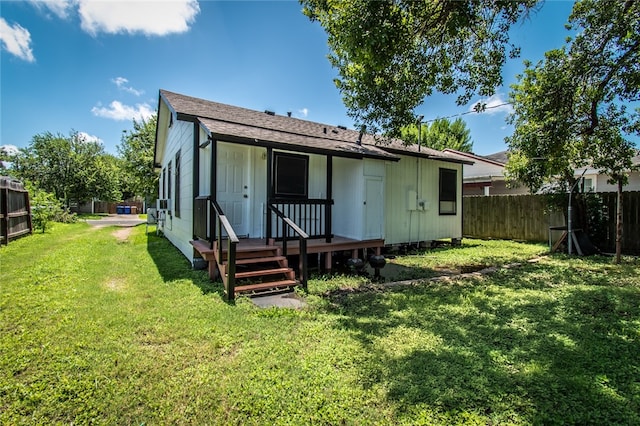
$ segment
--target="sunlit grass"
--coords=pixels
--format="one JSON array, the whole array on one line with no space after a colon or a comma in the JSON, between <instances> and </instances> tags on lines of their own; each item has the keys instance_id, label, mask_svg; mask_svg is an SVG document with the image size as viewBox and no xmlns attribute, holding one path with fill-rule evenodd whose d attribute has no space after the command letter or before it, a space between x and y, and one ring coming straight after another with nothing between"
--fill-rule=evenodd
<instances>
[{"instance_id":1,"label":"sunlit grass","mask_svg":"<svg viewBox=\"0 0 640 426\"><path fill-rule=\"evenodd\" d=\"M503 269L484 277L446 282L425 282L390 288L371 286L359 276L320 277L311 281L306 310L258 309L245 297L233 305L225 304L220 283L210 283L204 271L195 271L168 241L139 225L124 242L112 235L116 228L93 228L81 223L55 226L51 231L14 241L0 249L0 424L394 424L640 424L640 261L626 257L622 265L614 265L609 257L577 258L553 256L513 269ZM491 265L524 260L544 252L544 246L514 243L469 241L475 246L437 249L408 258L410 268L452 268L469 264Z\"/></svg>"}]
</instances>

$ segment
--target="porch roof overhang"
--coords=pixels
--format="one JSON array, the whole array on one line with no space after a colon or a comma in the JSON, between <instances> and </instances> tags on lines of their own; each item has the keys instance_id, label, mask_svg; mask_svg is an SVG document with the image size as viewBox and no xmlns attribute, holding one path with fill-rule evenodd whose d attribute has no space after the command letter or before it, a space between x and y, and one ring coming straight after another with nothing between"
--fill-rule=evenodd
<instances>
[{"instance_id":1,"label":"porch roof overhang","mask_svg":"<svg viewBox=\"0 0 640 426\"><path fill-rule=\"evenodd\" d=\"M418 147L418 145L410 145L406 146L397 142L392 142L391 144L382 146L382 149L390 153L396 154L442 161L460 164L473 165L473 161L468 160L448 155L444 152L425 147L424 146Z\"/></svg>"},{"instance_id":2,"label":"porch roof overhang","mask_svg":"<svg viewBox=\"0 0 640 426\"><path fill-rule=\"evenodd\" d=\"M254 146L267 147L304 153L328 155L359 159L368 158L389 161L399 161L400 157L378 147L354 142L337 140L294 133L255 126L203 117L197 117L198 122L212 139Z\"/></svg>"}]
</instances>

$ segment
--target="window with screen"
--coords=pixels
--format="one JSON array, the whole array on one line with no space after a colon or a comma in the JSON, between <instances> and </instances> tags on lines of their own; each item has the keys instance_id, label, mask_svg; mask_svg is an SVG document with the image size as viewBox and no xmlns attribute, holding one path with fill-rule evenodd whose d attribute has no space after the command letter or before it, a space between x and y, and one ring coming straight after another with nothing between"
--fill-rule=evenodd
<instances>
[{"instance_id":1,"label":"window with screen","mask_svg":"<svg viewBox=\"0 0 640 426\"><path fill-rule=\"evenodd\" d=\"M307 156L284 153L274 153L273 184L275 198L307 198L308 192L308 165L309 159Z\"/></svg>"},{"instance_id":2,"label":"window with screen","mask_svg":"<svg viewBox=\"0 0 640 426\"><path fill-rule=\"evenodd\" d=\"M175 185L175 195L174 212L176 217L180 217L180 193L181 187L180 182L181 166L180 159L181 153L179 149L175 157L175 169L174 173Z\"/></svg>"},{"instance_id":3,"label":"window with screen","mask_svg":"<svg viewBox=\"0 0 640 426\"><path fill-rule=\"evenodd\" d=\"M440 168L439 173L439 215L455 215L457 212L457 207L456 203L457 199L457 170Z\"/></svg>"}]
</instances>

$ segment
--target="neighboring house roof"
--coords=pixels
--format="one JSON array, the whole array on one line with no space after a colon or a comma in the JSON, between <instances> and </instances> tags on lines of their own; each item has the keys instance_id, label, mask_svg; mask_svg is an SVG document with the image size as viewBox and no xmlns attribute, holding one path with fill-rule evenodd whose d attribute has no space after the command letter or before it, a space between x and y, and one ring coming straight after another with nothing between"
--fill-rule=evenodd
<instances>
[{"instance_id":1,"label":"neighboring house roof","mask_svg":"<svg viewBox=\"0 0 640 426\"><path fill-rule=\"evenodd\" d=\"M464 181L466 183L485 182L490 182L498 180L504 180L504 163L488 158L488 156L481 156L471 153L459 151L447 148L443 151L450 155L456 156L474 162L463 169Z\"/></svg>"},{"instance_id":2,"label":"neighboring house roof","mask_svg":"<svg viewBox=\"0 0 640 426\"><path fill-rule=\"evenodd\" d=\"M482 157L486 159L500 163L504 165L508 162L508 151L504 150L505 151L502 151L487 155Z\"/></svg>"},{"instance_id":3,"label":"neighboring house roof","mask_svg":"<svg viewBox=\"0 0 640 426\"><path fill-rule=\"evenodd\" d=\"M164 102L179 119L198 122L211 138L259 146L270 146L278 148L315 153L321 153L358 158L372 158L395 161L400 159L397 154L417 156L459 163L465 161L443 152L423 147L405 146L403 142L396 139L380 143L373 135L361 134L357 131L270 113L257 111L187 96L160 89L160 102Z\"/></svg>"}]
</instances>

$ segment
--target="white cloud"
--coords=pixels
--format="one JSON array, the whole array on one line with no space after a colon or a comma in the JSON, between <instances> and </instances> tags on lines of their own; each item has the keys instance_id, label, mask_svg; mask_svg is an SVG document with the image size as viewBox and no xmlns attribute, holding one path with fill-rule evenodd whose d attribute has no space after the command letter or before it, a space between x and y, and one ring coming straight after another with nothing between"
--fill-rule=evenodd
<instances>
[{"instance_id":1,"label":"white cloud","mask_svg":"<svg viewBox=\"0 0 640 426\"><path fill-rule=\"evenodd\" d=\"M470 106L469 111L475 111L476 104L480 103L485 105L485 110L481 112L491 115L503 113L506 114L510 114L514 112L512 105L507 102L507 100L503 99L503 95L498 93L498 94L493 95L487 99L481 99L475 102Z\"/></svg>"},{"instance_id":2,"label":"white cloud","mask_svg":"<svg viewBox=\"0 0 640 426\"><path fill-rule=\"evenodd\" d=\"M198 2L194 0L136 0L132 1L114 0L107 1L77 0L82 29L93 35L103 32L109 34L124 33L129 34L140 33L150 36L162 36L173 33L182 33L188 31L189 27L194 21L200 10Z\"/></svg>"},{"instance_id":3,"label":"white cloud","mask_svg":"<svg viewBox=\"0 0 640 426\"><path fill-rule=\"evenodd\" d=\"M30 0L32 4L36 6L38 9L52 12L53 14L62 19L67 19L75 1L71 0Z\"/></svg>"},{"instance_id":4,"label":"white cloud","mask_svg":"<svg viewBox=\"0 0 640 426\"><path fill-rule=\"evenodd\" d=\"M123 121L127 120L130 121L134 119L138 121L148 119L154 114L154 110L147 103L137 104L134 106L125 105L118 101L112 101L107 108L99 104L91 109L92 113L96 116L110 119L118 121Z\"/></svg>"},{"instance_id":5,"label":"white cloud","mask_svg":"<svg viewBox=\"0 0 640 426\"><path fill-rule=\"evenodd\" d=\"M301 114L301 116L306 118L308 115L309 110L307 108L303 108L297 111Z\"/></svg>"},{"instance_id":6,"label":"white cloud","mask_svg":"<svg viewBox=\"0 0 640 426\"><path fill-rule=\"evenodd\" d=\"M31 36L28 30L16 23L12 26L7 23L4 19L0 17L0 40L5 49L10 53L28 62L34 62L35 58L32 51L31 44Z\"/></svg>"},{"instance_id":7,"label":"white cloud","mask_svg":"<svg viewBox=\"0 0 640 426\"><path fill-rule=\"evenodd\" d=\"M84 142L94 142L102 144L103 142L99 137L92 135L89 134L85 132L78 132L77 135L79 140L83 141Z\"/></svg>"},{"instance_id":8,"label":"white cloud","mask_svg":"<svg viewBox=\"0 0 640 426\"><path fill-rule=\"evenodd\" d=\"M136 96L140 96L145 93L144 92L143 90L138 90L130 86L125 85L129 82L126 78L122 77L118 77L114 79L112 79L112 81L119 89L132 94Z\"/></svg>"}]
</instances>

